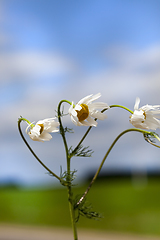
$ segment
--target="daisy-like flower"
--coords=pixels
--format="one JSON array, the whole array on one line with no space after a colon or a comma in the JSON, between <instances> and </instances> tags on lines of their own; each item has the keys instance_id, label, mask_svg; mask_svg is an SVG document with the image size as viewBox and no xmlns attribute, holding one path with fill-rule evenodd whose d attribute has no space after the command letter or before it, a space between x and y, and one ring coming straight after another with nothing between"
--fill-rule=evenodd
<instances>
[{"instance_id":1,"label":"daisy-like flower","mask_svg":"<svg viewBox=\"0 0 160 240\"><path fill-rule=\"evenodd\" d=\"M133 126L137 128L148 129L157 130L155 129L160 128L160 120L156 118L160 118L159 113L160 115L160 105L156 105L152 106L153 105L148 105L148 104L140 108L139 107L140 99L138 98L136 98L135 106L134 107L134 111L131 117L130 116L130 121Z\"/></svg>"},{"instance_id":2,"label":"daisy-like flower","mask_svg":"<svg viewBox=\"0 0 160 240\"><path fill-rule=\"evenodd\" d=\"M55 118L50 118L42 120L41 120L37 122L33 127L31 123L26 129L26 132L33 141L41 141L39 142L47 141L51 140L52 136L48 133L51 132L57 132L60 130L57 128L59 125L59 123L54 121ZM30 127L30 131L29 129Z\"/></svg>"},{"instance_id":3,"label":"daisy-like flower","mask_svg":"<svg viewBox=\"0 0 160 240\"><path fill-rule=\"evenodd\" d=\"M96 123L95 118L101 120L103 120L108 117L107 116L96 109L107 109L109 108L108 104L101 102L99 102L91 103L100 97L102 95L99 93L95 95L93 95L93 94L83 98L75 105L74 105L72 101L72 104L69 109L69 113L71 117L72 122L77 126L97 126L97 121Z\"/></svg>"}]
</instances>

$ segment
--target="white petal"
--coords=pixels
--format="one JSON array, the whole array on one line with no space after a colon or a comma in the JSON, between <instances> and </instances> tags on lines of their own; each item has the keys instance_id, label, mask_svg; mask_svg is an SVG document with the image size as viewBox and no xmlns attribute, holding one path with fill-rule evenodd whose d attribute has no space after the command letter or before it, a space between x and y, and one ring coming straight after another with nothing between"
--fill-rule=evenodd
<instances>
[{"instance_id":1,"label":"white petal","mask_svg":"<svg viewBox=\"0 0 160 240\"><path fill-rule=\"evenodd\" d=\"M160 112L159 105L152 106L150 105L146 105L141 108L142 109L146 112L150 111L150 113L155 114L153 115L160 114Z\"/></svg>"},{"instance_id":2,"label":"white petal","mask_svg":"<svg viewBox=\"0 0 160 240\"><path fill-rule=\"evenodd\" d=\"M96 127L97 126L97 122L92 118L89 116L88 117L86 120L88 121L90 127L91 126L95 126Z\"/></svg>"},{"instance_id":3,"label":"white petal","mask_svg":"<svg viewBox=\"0 0 160 240\"><path fill-rule=\"evenodd\" d=\"M87 103L92 96L94 94L90 94L92 95L89 95L81 99L78 103L80 106L83 102L83 104L87 104Z\"/></svg>"},{"instance_id":4,"label":"white petal","mask_svg":"<svg viewBox=\"0 0 160 240\"><path fill-rule=\"evenodd\" d=\"M39 137L40 140L44 141L48 141L52 139L52 136L47 132L43 132Z\"/></svg>"},{"instance_id":5,"label":"white petal","mask_svg":"<svg viewBox=\"0 0 160 240\"><path fill-rule=\"evenodd\" d=\"M107 118L107 116L106 115L98 111L93 112L92 114L89 114L94 118L98 118L96 119L103 120Z\"/></svg>"},{"instance_id":6,"label":"white petal","mask_svg":"<svg viewBox=\"0 0 160 240\"><path fill-rule=\"evenodd\" d=\"M59 131L57 127L59 126L59 122L55 122L55 121L51 123L47 126L47 124L44 128L44 131L49 132L55 132Z\"/></svg>"},{"instance_id":7,"label":"white petal","mask_svg":"<svg viewBox=\"0 0 160 240\"><path fill-rule=\"evenodd\" d=\"M93 100L94 101L100 97L102 95L99 93L97 94L96 94L91 97L90 96L90 100L89 98L86 104L90 104Z\"/></svg>"},{"instance_id":8,"label":"white petal","mask_svg":"<svg viewBox=\"0 0 160 240\"><path fill-rule=\"evenodd\" d=\"M134 110L138 110L140 101L140 99L141 98L137 97L135 102L134 109Z\"/></svg>"},{"instance_id":9,"label":"white petal","mask_svg":"<svg viewBox=\"0 0 160 240\"><path fill-rule=\"evenodd\" d=\"M130 121L132 125L138 128L142 128L143 124L142 126L142 122L146 121L145 120L145 117L143 113L144 113L143 110L135 110L131 117Z\"/></svg>"},{"instance_id":10,"label":"white petal","mask_svg":"<svg viewBox=\"0 0 160 240\"><path fill-rule=\"evenodd\" d=\"M89 104L88 108L89 106L89 110L96 109L100 109L109 108L108 104L101 102L97 102Z\"/></svg>"},{"instance_id":11,"label":"white petal","mask_svg":"<svg viewBox=\"0 0 160 240\"><path fill-rule=\"evenodd\" d=\"M158 128L160 128L160 121L152 116L150 115L151 116L147 115L146 117L146 121L145 122L149 129L156 130Z\"/></svg>"},{"instance_id":12,"label":"white petal","mask_svg":"<svg viewBox=\"0 0 160 240\"><path fill-rule=\"evenodd\" d=\"M40 134L35 133L37 132L32 131L31 130L28 134L30 138L34 141L39 141L39 138ZM41 141L41 140L40 139L40 141Z\"/></svg>"},{"instance_id":13,"label":"white petal","mask_svg":"<svg viewBox=\"0 0 160 240\"><path fill-rule=\"evenodd\" d=\"M40 134L41 127L40 126L36 124L31 130L32 133Z\"/></svg>"},{"instance_id":14,"label":"white petal","mask_svg":"<svg viewBox=\"0 0 160 240\"><path fill-rule=\"evenodd\" d=\"M74 109L78 111L79 111L83 108L78 104L77 103Z\"/></svg>"},{"instance_id":15,"label":"white petal","mask_svg":"<svg viewBox=\"0 0 160 240\"><path fill-rule=\"evenodd\" d=\"M71 120L77 127L78 123L78 118L75 116L71 115Z\"/></svg>"},{"instance_id":16,"label":"white petal","mask_svg":"<svg viewBox=\"0 0 160 240\"><path fill-rule=\"evenodd\" d=\"M40 120L35 124L47 124L53 121L54 121L55 118L46 118L48 119Z\"/></svg>"},{"instance_id":17,"label":"white petal","mask_svg":"<svg viewBox=\"0 0 160 240\"><path fill-rule=\"evenodd\" d=\"M70 106L68 111L70 115L71 115L71 114L73 110L73 103L74 105L73 101L71 106Z\"/></svg>"},{"instance_id":18,"label":"white petal","mask_svg":"<svg viewBox=\"0 0 160 240\"><path fill-rule=\"evenodd\" d=\"M71 113L72 116L77 117L77 112L73 109Z\"/></svg>"},{"instance_id":19,"label":"white petal","mask_svg":"<svg viewBox=\"0 0 160 240\"><path fill-rule=\"evenodd\" d=\"M82 103L87 105L93 101L99 98L101 95L99 92L98 94L92 95L94 94L88 95L90 96L85 97L78 102L79 105L82 104Z\"/></svg>"},{"instance_id":20,"label":"white petal","mask_svg":"<svg viewBox=\"0 0 160 240\"><path fill-rule=\"evenodd\" d=\"M139 109L145 110L143 111L147 112L146 111L154 110L153 106L146 104L148 105L145 105Z\"/></svg>"}]
</instances>

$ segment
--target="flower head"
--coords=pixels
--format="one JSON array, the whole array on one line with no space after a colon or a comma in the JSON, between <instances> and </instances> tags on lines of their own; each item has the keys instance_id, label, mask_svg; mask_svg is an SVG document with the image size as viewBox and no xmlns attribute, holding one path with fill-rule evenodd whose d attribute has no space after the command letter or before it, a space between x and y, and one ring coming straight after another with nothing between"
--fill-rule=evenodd
<instances>
[{"instance_id":1,"label":"flower head","mask_svg":"<svg viewBox=\"0 0 160 240\"><path fill-rule=\"evenodd\" d=\"M57 128L59 125L59 123L54 121L55 118L49 118L47 119L41 120L37 122L33 127L31 123L26 129L26 132L30 137L33 141L38 141L42 142L44 141L48 141L53 137L48 133L51 132L57 132L60 130ZM30 128L29 132L28 130L30 126Z\"/></svg>"},{"instance_id":2,"label":"flower head","mask_svg":"<svg viewBox=\"0 0 160 240\"><path fill-rule=\"evenodd\" d=\"M73 101L69 109L69 113L71 117L72 122L77 126L97 126L97 121L96 123L95 118L100 120L104 120L107 116L101 112L96 109L104 109L104 108L108 109L110 107L105 103L100 102L92 103L92 102L100 97L102 95L99 93L95 95L93 95L93 94L83 98L75 105L74 106Z\"/></svg>"},{"instance_id":3,"label":"flower head","mask_svg":"<svg viewBox=\"0 0 160 240\"><path fill-rule=\"evenodd\" d=\"M160 120L156 118L160 118L160 116L158 116L160 113L160 105L153 105L155 106L148 105L148 104L140 108L139 107L140 99L138 98L136 98L135 106L134 107L134 111L131 117L130 116L130 121L132 125L138 128L146 129L150 129L155 130L158 128L160 128Z\"/></svg>"}]
</instances>

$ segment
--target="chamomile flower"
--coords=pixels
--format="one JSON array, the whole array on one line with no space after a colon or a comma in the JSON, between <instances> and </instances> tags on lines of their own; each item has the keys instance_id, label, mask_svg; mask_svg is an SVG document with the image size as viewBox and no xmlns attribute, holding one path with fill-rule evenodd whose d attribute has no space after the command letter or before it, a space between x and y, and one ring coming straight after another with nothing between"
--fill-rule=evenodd
<instances>
[{"instance_id":1,"label":"chamomile flower","mask_svg":"<svg viewBox=\"0 0 160 240\"><path fill-rule=\"evenodd\" d=\"M33 141L41 141L39 142L47 141L51 140L52 136L48 133L51 132L57 132L60 130L57 128L59 125L59 123L54 121L55 118L49 118L47 119L42 120L38 121L33 127L33 124L31 124L26 128L26 132Z\"/></svg>"},{"instance_id":2,"label":"chamomile flower","mask_svg":"<svg viewBox=\"0 0 160 240\"><path fill-rule=\"evenodd\" d=\"M102 95L99 93L95 95L93 95L93 94L83 98L75 105L74 106L73 101L69 109L69 114L71 117L72 122L77 126L97 126L97 121L96 123L95 118L101 120L103 120L108 117L107 116L101 112L96 109L107 109L109 108L108 104L101 102L99 102L91 103L100 97Z\"/></svg>"},{"instance_id":3,"label":"chamomile flower","mask_svg":"<svg viewBox=\"0 0 160 240\"><path fill-rule=\"evenodd\" d=\"M140 99L138 98L136 98L135 106L134 107L134 111L130 118L130 120L131 124L137 128L148 129L155 130L158 128L160 128L160 120L157 118L160 118L160 105L148 105L148 104L140 108L139 107Z\"/></svg>"}]
</instances>

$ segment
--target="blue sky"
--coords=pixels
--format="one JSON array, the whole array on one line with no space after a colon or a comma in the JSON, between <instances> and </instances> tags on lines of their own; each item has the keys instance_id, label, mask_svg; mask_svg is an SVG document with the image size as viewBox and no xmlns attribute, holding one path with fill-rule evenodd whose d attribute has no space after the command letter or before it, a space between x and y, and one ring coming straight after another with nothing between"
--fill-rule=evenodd
<instances>
[{"instance_id":1,"label":"blue sky","mask_svg":"<svg viewBox=\"0 0 160 240\"><path fill-rule=\"evenodd\" d=\"M76 102L85 96L101 92L102 96L100 100L112 104L121 104L133 110L135 100L138 95L141 99L141 106L148 104L160 104L159 90L160 84L160 1L152 0L129 1L125 0L104 1L83 1L19 0L0 1L0 102L1 116L0 139L1 146L0 155L1 166L0 173L0 180L11 178L15 178L26 184L49 183L53 181L38 164L33 158L20 138L17 129L17 119L21 115L31 121L35 121L54 116L58 104L61 99L65 99ZM140 169L145 172L149 169L160 169L159 149L154 148L146 143L140 135L131 134L125 136L116 146L104 166L104 170L117 169L127 169L135 171ZM118 134L125 129L131 127L129 120L129 114L123 111L114 109L107 113L108 118L105 123L99 122L98 126L86 140L85 144L91 146L95 152L91 159L75 159L72 167L78 169L78 177L82 177L90 170L95 171L107 149ZM51 142L42 144L33 141L33 146L47 165L51 166L58 175L61 164L65 170L65 161L63 152L59 149L63 148L60 136L55 134ZM76 128L72 125L69 117L64 118L64 124L75 129L75 134L67 136L71 145L78 141L85 131L84 127ZM59 161L52 161L52 157Z\"/></svg>"}]
</instances>

